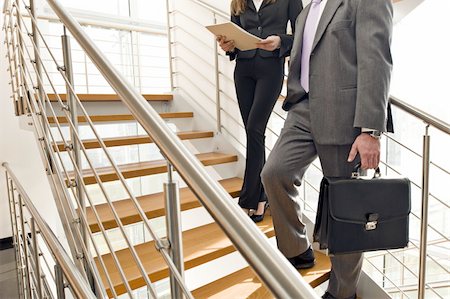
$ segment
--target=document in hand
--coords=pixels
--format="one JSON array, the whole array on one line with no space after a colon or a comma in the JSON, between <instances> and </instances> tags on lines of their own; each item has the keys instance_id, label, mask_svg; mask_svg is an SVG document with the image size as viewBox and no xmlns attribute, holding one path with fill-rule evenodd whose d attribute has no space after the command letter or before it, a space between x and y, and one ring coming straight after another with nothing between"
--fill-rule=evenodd
<instances>
[{"instance_id":1,"label":"document in hand","mask_svg":"<svg viewBox=\"0 0 450 299\"><path fill-rule=\"evenodd\" d=\"M257 49L256 43L260 42L262 39L256 36L249 33L240 27L235 24L231 22L225 23L206 26L208 30L217 36L219 35L226 36L226 40L234 40L236 48L243 51L248 50Z\"/></svg>"}]
</instances>

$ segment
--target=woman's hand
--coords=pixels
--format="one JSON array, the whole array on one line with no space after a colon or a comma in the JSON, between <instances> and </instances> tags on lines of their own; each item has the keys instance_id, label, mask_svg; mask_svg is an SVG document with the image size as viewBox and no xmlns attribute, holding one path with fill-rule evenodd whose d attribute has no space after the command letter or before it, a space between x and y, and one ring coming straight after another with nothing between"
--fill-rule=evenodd
<instances>
[{"instance_id":1,"label":"woman's hand","mask_svg":"<svg viewBox=\"0 0 450 299\"><path fill-rule=\"evenodd\" d=\"M235 48L235 45L233 40L226 40L226 36L225 36L220 35L216 37L216 39L223 51L228 52L233 52Z\"/></svg>"},{"instance_id":2,"label":"woman's hand","mask_svg":"<svg viewBox=\"0 0 450 299\"><path fill-rule=\"evenodd\" d=\"M273 35L257 43L257 47L261 49L269 51L273 51L279 48L281 44L281 39L279 36Z\"/></svg>"}]
</instances>

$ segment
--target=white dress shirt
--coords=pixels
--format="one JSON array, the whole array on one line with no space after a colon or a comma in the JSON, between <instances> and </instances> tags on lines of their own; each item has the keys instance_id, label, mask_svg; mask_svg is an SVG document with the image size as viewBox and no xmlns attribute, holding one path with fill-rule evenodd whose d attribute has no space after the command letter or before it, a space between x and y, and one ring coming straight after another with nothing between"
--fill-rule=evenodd
<instances>
[{"instance_id":1,"label":"white dress shirt","mask_svg":"<svg viewBox=\"0 0 450 299\"><path fill-rule=\"evenodd\" d=\"M318 21L319 22L325 7L328 0L322 0L320 4L320 9Z\"/></svg>"},{"instance_id":2,"label":"white dress shirt","mask_svg":"<svg viewBox=\"0 0 450 299\"><path fill-rule=\"evenodd\" d=\"M253 0L254 5L256 9L256 11L260 11L259 10L263 2L263 0Z\"/></svg>"}]
</instances>

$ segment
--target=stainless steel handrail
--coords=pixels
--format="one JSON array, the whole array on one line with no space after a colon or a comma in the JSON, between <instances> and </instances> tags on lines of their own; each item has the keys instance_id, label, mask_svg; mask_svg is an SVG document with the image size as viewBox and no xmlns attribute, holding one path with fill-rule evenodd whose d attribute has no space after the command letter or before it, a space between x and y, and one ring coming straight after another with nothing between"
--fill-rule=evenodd
<instances>
[{"instance_id":1,"label":"stainless steel handrail","mask_svg":"<svg viewBox=\"0 0 450 299\"><path fill-rule=\"evenodd\" d=\"M410 114L418 118L427 124L432 126L449 135L450 135L450 124L447 123L409 104L405 102L400 100L393 96L390 96L390 101L393 105Z\"/></svg>"},{"instance_id":2,"label":"stainless steel handrail","mask_svg":"<svg viewBox=\"0 0 450 299\"><path fill-rule=\"evenodd\" d=\"M237 206L233 204L229 195L218 183L209 176L200 163L185 147L154 110L147 102L126 80L103 55L83 30L77 21L55 0L46 0L61 20L111 85L140 123L172 164L229 237L274 295L281 298L319 298L313 290L292 267L281 253L273 248L259 229L240 210Z\"/></svg>"},{"instance_id":3,"label":"stainless steel handrail","mask_svg":"<svg viewBox=\"0 0 450 299\"><path fill-rule=\"evenodd\" d=\"M96 297L90 288L89 284L85 281L84 277L77 268L72 261L62 245L54 234L53 231L42 217L36 208L25 190L22 186L7 162L3 162L2 165L7 171L23 201L29 212L38 226L45 242L49 247L56 260L61 267L66 278L75 294L80 298L88 298L95 299Z\"/></svg>"}]
</instances>

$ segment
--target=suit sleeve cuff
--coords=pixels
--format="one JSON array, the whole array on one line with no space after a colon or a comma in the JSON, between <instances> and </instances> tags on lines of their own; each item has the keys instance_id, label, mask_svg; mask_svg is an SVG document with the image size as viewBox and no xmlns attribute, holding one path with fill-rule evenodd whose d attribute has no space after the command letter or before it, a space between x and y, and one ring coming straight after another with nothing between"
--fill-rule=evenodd
<instances>
[{"instance_id":1,"label":"suit sleeve cuff","mask_svg":"<svg viewBox=\"0 0 450 299\"><path fill-rule=\"evenodd\" d=\"M281 38L279 52L279 57L284 57L289 56L292 48L293 38L293 36L292 35L284 34L279 34L277 35Z\"/></svg>"},{"instance_id":2,"label":"suit sleeve cuff","mask_svg":"<svg viewBox=\"0 0 450 299\"><path fill-rule=\"evenodd\" d=\"M234 51L228 51L227 50L226 55L229 56L230 60L231 61L235 60L238 52L238 48L237 50L236 47Z\"/></svg>"}]
</instances>

